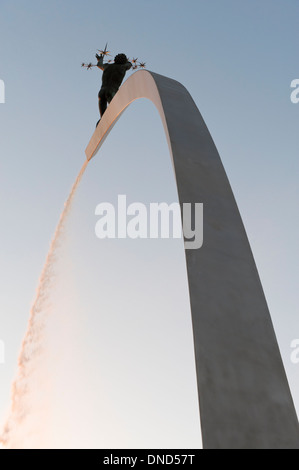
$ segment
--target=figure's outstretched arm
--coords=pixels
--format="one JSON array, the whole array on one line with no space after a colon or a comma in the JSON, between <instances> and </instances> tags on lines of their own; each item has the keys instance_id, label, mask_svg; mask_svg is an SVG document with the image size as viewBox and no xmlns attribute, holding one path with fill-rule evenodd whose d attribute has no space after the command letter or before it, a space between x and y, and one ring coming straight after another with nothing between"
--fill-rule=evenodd
<instances>
[{"instance_id":1,"label":"figure's outstretched arm","mask_svg":"<svg viewBox=\"0 0 299 470\"><path fill-rule=\"evenodd\" d=\"M132 63L128 61L125 65L126 69L127 70L128 70L132 67Z\"/></svg>"},{"instance_id":2,"label":"figure's outstretched arm","mask_svg":"<svg viewBox=\"0 0 299 470\"><path fill-rule=\"evenodd\" d=\"M104 71L106 63L105 65L103 62L104 55L103 57L103 55L99 56L100 55L96 54L97 62L98 60L97 65L97 67Z\"/></svg>"}]
</instances>

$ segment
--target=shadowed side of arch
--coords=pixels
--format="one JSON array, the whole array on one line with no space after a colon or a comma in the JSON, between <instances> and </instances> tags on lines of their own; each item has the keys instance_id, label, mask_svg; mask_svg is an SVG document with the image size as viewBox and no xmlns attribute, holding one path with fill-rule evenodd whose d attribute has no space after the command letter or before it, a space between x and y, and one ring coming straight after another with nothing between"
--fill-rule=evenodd
<instances>
[{"instance_id":1,"label":"shadowed side of arch","mask_svg":"<svg viewBox=\"0 0 299 470\"><path fill-rule=\"evenodd\" d=\"M217 150L201 115L188 91L179 83L166 77L147 71L138 71L126 81L110 104L86 149L86 154L88 161L94 156L125 109L136 99L147 98L153 102L159 111L166 134L173 163L180 203L204 203L204 246L198 250L186 250L186 258L193 328L203 444L206 449L266 448L271 449L299 448L299 430L298 421L266 301L244 227L228 180Z\"/></svg>"}]
</instances>

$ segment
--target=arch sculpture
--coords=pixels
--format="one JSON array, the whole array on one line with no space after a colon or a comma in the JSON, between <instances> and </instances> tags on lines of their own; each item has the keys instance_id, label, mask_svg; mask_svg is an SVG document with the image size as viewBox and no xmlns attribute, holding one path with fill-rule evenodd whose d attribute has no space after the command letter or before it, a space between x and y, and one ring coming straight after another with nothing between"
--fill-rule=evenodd
<instances>
[{"instance_id":1,"label":"arch sculpture","mask_svg":"<svg viewBox=\"0 0 299 470\"><path fill-rule=\"evenodd\" d=\"M186 259L192 317L203 444L204 449L218 449L259 448L278 449L299 448L299 430L298 421L270 316L257 270L247 237L230 185L216 148L202 117L189 93L180 83L158 74L142 70L135 73L124 83L106 111L86 150L88 161L96 154L109 132L123 112L135 99L149 98L158 109L165 131L173 164L180 203L204 203L204 243L202 248L197 250L186 250Z\"/></svg>"}]
</instances>

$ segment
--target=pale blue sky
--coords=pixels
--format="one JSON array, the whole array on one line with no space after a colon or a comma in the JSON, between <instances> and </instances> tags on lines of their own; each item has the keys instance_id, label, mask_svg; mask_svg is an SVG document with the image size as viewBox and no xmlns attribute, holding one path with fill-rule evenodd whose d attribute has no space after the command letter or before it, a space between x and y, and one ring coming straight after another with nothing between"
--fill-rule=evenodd
<instances>
[{"instance_id":1,"label":"pale blue sky","mask_svg":"<svg viewBox=\"0 0 299 470\"><path fill-rule=\"evenodd\" d=\"M256 260L278 338L296 404L299 411L299 367L290 363L290 342L299 337L298 302L299 256L297 246L299 235L298 209L299 191L298 132L299 106L290 102L290 84L299 74L296 46L299 38L298 26L299 4L297 0L189 0L131 1L80 1L0 0L0 77L6 84L6 103L0 105L0 198L1 220L0 271L0 338L6 343L6 365L0 365L0 416L7 404L9 390L36 285L64 200L85 158L84 151L98 118L97 95L102 75L98 70L86 71L80 68L81 62L93 60L96 50L104 47L107 40L113 53L123 52L146 61L148 69L178 80L186 86L203 115L221 156L236 197ZM78 207L92 225L94 209L97 203L129 190L133 201L175 197L171 169L166 160L167 149L158 116L148 102L140 102L128 110L107 141L101 152L104 161L89 166ZM90 177L92 190L89 195L83 192ZM174 254L170 248L168 259L170 263ZM100 190L97 185L97 173L101 179ZM152 165L143 163L145 159L153 161Z\"/></svg>"}]
</instances>

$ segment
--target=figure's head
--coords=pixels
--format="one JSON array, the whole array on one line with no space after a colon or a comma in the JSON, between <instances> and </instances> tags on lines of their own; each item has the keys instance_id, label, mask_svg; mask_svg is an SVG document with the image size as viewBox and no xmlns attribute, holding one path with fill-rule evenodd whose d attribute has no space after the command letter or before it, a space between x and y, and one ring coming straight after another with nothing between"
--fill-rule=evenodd
<instances>
[{"instance_id":1,"label":"figure's head","mask_svg":"<svg viewBox=\"0 0 299 470\"><path fill-rule=\"evenodd\" d=\"M121 53L117 55L116 56L114 60L115 64L118 64L123 65L127 63L128 61L128 59L126 55L122 53Z\"/></svg>"}]
</instances>

